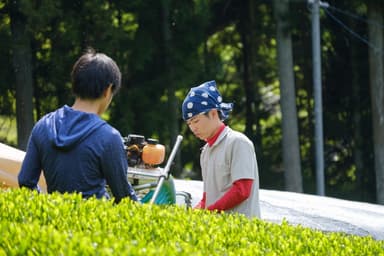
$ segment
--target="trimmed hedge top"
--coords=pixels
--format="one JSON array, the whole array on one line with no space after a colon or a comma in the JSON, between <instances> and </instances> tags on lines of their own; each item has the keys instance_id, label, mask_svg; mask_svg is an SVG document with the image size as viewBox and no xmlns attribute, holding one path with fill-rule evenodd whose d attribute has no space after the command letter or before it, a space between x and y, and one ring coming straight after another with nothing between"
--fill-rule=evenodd
<instances>
[{"instance_id":1,"label":"trimmed hedge top","mask_svg":"<svg viewBox=\"0 0 384 256\"><path fill-rule=\"evenodd\" d=\"M292 226L285 222L279 225L256 219L250 220L244 216L212 213L207 211L187 209L178 205L164 206L134 203L127 198L116 206L110 201L93 199L83 200L79 194L41 194L25 189L0 190L0 255L191 255L332 255L384 255L384 241L377 241L369 237L362 237L336 233L325 233L298 226Z\"/></svg>"}]
</instances>

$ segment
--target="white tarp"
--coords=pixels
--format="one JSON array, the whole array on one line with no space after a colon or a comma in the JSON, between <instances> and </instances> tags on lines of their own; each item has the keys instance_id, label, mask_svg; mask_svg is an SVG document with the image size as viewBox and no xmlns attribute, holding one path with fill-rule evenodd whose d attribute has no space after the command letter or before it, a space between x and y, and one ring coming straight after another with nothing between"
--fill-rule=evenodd
<instances>
[{"instance_id":1,"label":"white tarp","mask_svg":"<svg viewBox=\"0 0 384 256\"><path fill-rule=\"evenodd\" d=\"M355 235L364 236L371 236L375 239L380 240L384 240L384 205L379 205L359 202L299 193L269 190L260 189L261 219L281 224L284 219L289 223L328 232L342 232ZM192 195L192 205L195 205L201 199L203 188L202 181L197 181L175 180L176 190L188 192Z\"/></svg>"},{"instance_id":2,"label":"white tarp","mask_svg":"<svg viewBox=\"0 0 384 256\"><path fill-rule=\"evenodd\" d=\"M3 143L0 143L0 182L2 186L11 187L17 187L18 185L17 176L21 166L23 160L25 155L25 152L16 148L7 145ZM43 191L47 190L46 189L46 183L42 174L40 179L39 184Z\"/></svg>"}]
</instances>

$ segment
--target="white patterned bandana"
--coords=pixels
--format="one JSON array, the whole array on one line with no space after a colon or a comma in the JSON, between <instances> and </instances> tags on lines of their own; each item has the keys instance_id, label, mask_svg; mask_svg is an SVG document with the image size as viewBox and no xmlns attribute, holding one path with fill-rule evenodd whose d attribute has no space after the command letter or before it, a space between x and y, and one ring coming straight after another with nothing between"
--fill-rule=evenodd
<instances>
[{"instance_id":1,"label":"white patterned bandana","mask_svg":"<svg viewBox=\"0 0 384 256\"><path fill-rule=\"evenodd\" d=\"M219 111L221 119L224 120L228 118L229 114L233 107L233 103L226 103L222 102L222 97L217 89L215 81L208 81L196 87L191 88L185 99L182 105L182 116L185 121L191 118L196 115L200 114L205 113L212 109L216 109Z\"/></svg>"}]
</instances>

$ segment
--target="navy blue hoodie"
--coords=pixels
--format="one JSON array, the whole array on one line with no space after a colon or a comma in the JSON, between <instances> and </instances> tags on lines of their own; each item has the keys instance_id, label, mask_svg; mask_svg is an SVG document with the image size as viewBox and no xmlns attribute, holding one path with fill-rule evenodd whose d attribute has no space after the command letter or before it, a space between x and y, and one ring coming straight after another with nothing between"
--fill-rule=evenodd
<instances>
[{"instance_id":1,"label":"navy blue hoodie","mask_svg":"<svg viewBox=\"0 0 384 256\"><path fill-rule=\"evenodd\" d=\"M137 200L134 190L127 180L127 161L121 135L118 131L101 119L98 115L77 111L66 105L61 108L44 116L35 125L30 136L24 161L18 177L19 185L35 189L42 171L46 180L48 192L79 192L86 198L93 196L100 198L104 197L109 198L106 188L107 183L111 190L116 202L127 196L134 200Z\"/></svg>"}]
</instances>

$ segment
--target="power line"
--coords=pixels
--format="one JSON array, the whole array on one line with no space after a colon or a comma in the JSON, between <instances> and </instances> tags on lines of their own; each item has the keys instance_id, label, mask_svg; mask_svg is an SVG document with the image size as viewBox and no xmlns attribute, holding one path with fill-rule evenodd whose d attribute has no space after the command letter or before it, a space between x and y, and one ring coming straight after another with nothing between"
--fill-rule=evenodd
<instances>
[{"instance_id":1,"label":"power line","mask_svg":"<svg viewBox=\"0 0 384 256\"><path fill-rule=\"evenodd\" d=\"M323 4L321 6L326 14L339 25L353 36L359 40L363 42L371 48L377 53L381 55L384 55L384 51L379 49L381 48L371 43L368 39L363 36L360 35L330 12L328 9L329 9L335 12L341 13L345 15L360 21L368 24L377 26L384 29L384 26L374 21L370 20L368 20L360 16L347 11L342 10L333 6Z\"/></svg>"},{"instance_id":2,"label":"power line","mask_svg":"<svg viewBox=\"0 0 384 256\"><path fill-rule=\"evenodd\" d=\"M379 47L378 47L373 44L367 39L360 35L352 29L350 28L340 20L337 18L326 9L324 9L325 13L341 26L344 29L355 37L361 41L365 43L374 50L379 53L382 54L382 51L379 50Z\"/></svg>"},{"instance_id":3,"label":"power line","mask_svg":"<svg viewBox=\"0 0 384 256\"><path fill-rule=\"evenodd\" d=\"M349 17L357 20L368 24L377 26L384 29L384 26L381 24L380 24L375 21L367 19L359 15L352 13L348 11L343 10L333 6L329 6L325 9L329 9L335 12L337 12Z\"/></svg>"}]
</instances>

